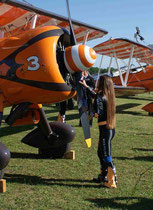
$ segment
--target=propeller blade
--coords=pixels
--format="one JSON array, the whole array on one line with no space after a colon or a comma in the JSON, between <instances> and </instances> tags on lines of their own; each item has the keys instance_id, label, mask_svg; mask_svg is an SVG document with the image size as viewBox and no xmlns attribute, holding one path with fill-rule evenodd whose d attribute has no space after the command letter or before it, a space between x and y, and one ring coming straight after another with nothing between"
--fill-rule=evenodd
<instances>
[{"instance_id":1,"label":"propeller blade","mask_svg":"<svg viewBox=\"0 0 153 210\"><path fill-rule=\"evenodd\" d=\"M74 32L72 23L71 18L69 6L69 2L70 1L66 0L67 11L69 20L70 28L70 39L71 45L76 45L77 44L76 39Z\"/></svg>"},{"instance_id":2,"label":"propeller blade","mask_svg":"<svg viewBox=\"0 0 153 210\"><path fill-rule=\"evenodd\" d=\"M91 146L91 141L90 130L89 119L88 112L86 111L84 112L82 112L81 117L80 117L83 130L86 144L87 144L87 147L90 148Z\"/></svg>"},{"instance_id":3,"label":"propeller blade","mask_svg":"<svg viewBox=\"0 0 153 210\"><path fill-rule=\"evenodd\" d=\"M92 147L91 146L91 139L90 130L89 119L88 110L87 101L84 97L84 93L83 88L81 84L79 82L82 76L82 74L81 74L77 72L78 73L75 73L76 84L77 96L77 101L79 113L82 126L85 140L86 143L88 148Z\"/></svg>"},{"instance_id":4,"label":"propeller blade","mask_svg":"<svg viewBox=\"0 0 153 210\"><path fill-rule=\"evenodd\" d=\"M86 109L84 106L83 101L87 100L84 98L83 89L83 88L79 82L82 76L82 75L81 71L77 72L74 73L74 75L76 82L77 98L78 108L82 125L83 130L85 139L85 143L86 142L88 147L91 147L91 143L90 132L89 120L87 108L87 101L85 102L86 106ZM76 39L72 23L70 12L69 6L69 2L70 1L66 0L67 11L69 20L70 30L70 40L71 46L77 45ZM86 42L88 34L87 34L85 39L85 43ZM69 66L67 62L66 62L67 64L66 65L69 70ZM70 72L73 72L73 69L72 71L70 67ZM72 65L69 62L70 66ZM70 56L69 54L68 58ZM77 59L77 56L76 57Z\"/></svg>"}]
</instances>

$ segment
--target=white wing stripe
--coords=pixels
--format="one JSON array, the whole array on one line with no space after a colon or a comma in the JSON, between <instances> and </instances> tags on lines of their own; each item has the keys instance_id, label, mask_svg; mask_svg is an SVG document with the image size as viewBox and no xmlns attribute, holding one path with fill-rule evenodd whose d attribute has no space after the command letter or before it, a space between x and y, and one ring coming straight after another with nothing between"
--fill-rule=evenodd
<instances>
[{"instance_id":1,"label":"white wing stripe","mask_svg":"<svg viewBox=\"0 0 153 210\"><path fill-rule=\"evenodd\" d=\"M10 10L11 8L12 10L12 6L11 6L4 4L0 6L0 16L4 14Z\"/></svg>"},{"instance_id":2,"label":"white wing stripe","mask_svg":"<svg viewBox=\"0 0 153 210\"><path fill-rule=\"evenodd\" d=\"M11 31L15 29L16 29L16 27L20 27L25 25L28 20L28 19L32 17L32 13L28 12L27 13L21 16L13 21L8 23L5 25L3 26L6 27L10 28L9 29L9 31ZM12 27L8 27L9 26L11 26L12 24ZM14 25L15 27L13 27Z\"/></svg>"}]
</instances>

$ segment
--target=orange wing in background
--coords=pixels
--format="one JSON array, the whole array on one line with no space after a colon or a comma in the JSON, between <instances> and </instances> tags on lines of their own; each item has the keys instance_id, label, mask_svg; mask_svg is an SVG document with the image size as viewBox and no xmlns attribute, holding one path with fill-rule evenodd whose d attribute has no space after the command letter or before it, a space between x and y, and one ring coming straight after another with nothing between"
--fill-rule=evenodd
<instances>
[{"instance_id":1,"label":"orange wing in background","mask_svg":"<svg viewBox=\"0 0 153 210\"><path fill-rule=\"evenodd\" d=\"M142 109L150 113L151 116L153 113L153 102L152 102L148 104L143 107Z\"/></svg>"},{"instance_id":2,"label":"orange wing in background","mask_svg":"<svg viewBox=\"0 0 153 210\"><path fill-rule=\"evenodd\" d=\"M133 59L134 58L142 59L145 57L151 56L152 54L152 50L148 47L144 45L138 43L127 39L122 39L122 38L120 39L111 39L107 41L97 45L93 48L98 54L105 55L111 57L115 57L115 56L119 59L128 59L130 56L132 47L134 47Z\"/></svg>"},{"instance_id":3,"label":"orange wing in background","mask_svg":"<svg viewBox=\"0 0 153 210\"><path fill-rule=\"evenodd\" d=\"M132 59L133 58L134 58L139 62L143 62L147 64L153 64L153 60L152 49L149 47L130 40L125 38L118 38L116 39L111 39L95 46L93 49L99 54L118 59L122 59L122 60L130 58L132 50L133 49ZM145 66L145 71L141 71L144 69L142 67L140 72L133 72L128 75L128 80L126 86L123 85L121 81L121 77L119 76L113 76L112 78L115 85L115 89L116 95L127 95L138 94L143 93L147 91L153 91L152 79L153 77L153 66L147 66L146 68ZM125 82L126 72L127 74L126 69L125 72L121 75L123 79Z\"/></svg>"}]
</instances>

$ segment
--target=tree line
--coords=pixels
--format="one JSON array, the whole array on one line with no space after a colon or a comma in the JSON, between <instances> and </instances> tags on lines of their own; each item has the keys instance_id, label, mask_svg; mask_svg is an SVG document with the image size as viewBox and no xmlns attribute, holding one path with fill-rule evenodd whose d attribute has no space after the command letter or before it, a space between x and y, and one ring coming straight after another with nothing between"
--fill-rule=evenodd
<instances>
[{"instance_id":1,"label":"tree line","mask_svg":"<svg viewBox=\"0 0 153 210\"><path fill-rule=\"evenodd\" d=\"M92 67L88 70L91 75L93 75L98 74L99 68L97 67ZM101 68L100 71L101 74L107 73L108 69L109 68ZM116 69L115 69L112 67L111 66L110 72L112 73L116 71Z\"/></svg>"}]
</instances>

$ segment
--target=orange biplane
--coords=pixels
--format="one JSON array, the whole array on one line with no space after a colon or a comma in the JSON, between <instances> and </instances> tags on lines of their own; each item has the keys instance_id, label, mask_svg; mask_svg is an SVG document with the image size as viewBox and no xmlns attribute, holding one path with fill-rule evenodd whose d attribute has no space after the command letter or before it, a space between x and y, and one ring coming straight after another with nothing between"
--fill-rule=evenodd
<instances>
[{"instance_id":1,"label":"orange biplane","mask_svg":"<svg viewBox=\"0 0 153 210\"><path fill-rule=\"evenodd\" d=\"M116 64L118 71L112 75L111 75L114 83L116 95L119 96L125 96L138 94L146 92L150 92L153 91L153 60L152 49L149 47L125 38L119 38L115 39L111 39L95 46L93 49L98 53L102 55L109 56L110 58L110 62L108 70L107 74L108 72L109 76L111 72L110 72L112 64L112 59L115 59ZM153 113L153 103L149 104L142 108L150 113ZM128 64L122 68L121 68L119 63L119 59L128 61ZM137 67L132 68L132 59L136 59L135 60L138 65ZM140 64L145 62L145 65Z\"/></svg>"},{"instance_id":2,"label":"orange biplane","mask_svg":"<svg viewBox=\"0 0 153 210\"><path fill-rule=\"evenodd\" d=\"M82 88L78 81L80 80L82 71L89 69L94 63L96 59L96 54L94 50L86 45L86 41L102 37L107 33L107 31L71 19L68 2L67 3L68 18L37 8L31 5L14 0L0 0L0 88L0 123L2 120L4 107L12 106L9 116L5 120L11 126L15 126L29 124L34 124L38 127L21 140L23 142L34 147L39 148L40 153L49 157L62 157L74 137L75 133L74 129L70 126L66 124L57 122L49 123L46 117L41 104L48 104L63 101L75 96L77 91L78 105L80 113L82 125L86 142L89 147L91 143L89 126L87 113L83 112L81 100L82 100ZM70 74L74 82L74 85L68 85L65 81L66 74ZM0 164L0 171L2 169Z\"/></svg>"}]
</instances>

